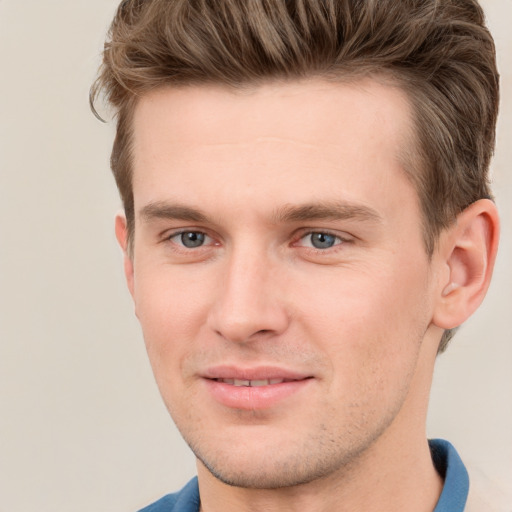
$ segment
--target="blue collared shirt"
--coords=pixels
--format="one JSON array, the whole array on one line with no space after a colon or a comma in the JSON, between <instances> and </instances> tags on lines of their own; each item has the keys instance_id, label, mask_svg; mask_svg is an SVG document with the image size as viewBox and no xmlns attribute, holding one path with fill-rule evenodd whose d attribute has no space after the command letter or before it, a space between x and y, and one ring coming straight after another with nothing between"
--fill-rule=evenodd
<instances>
[{"instance_id":1,"label":"blue collared shirt","mask_svg":"<svg viewBox=\"0 0 512 512\"><path fill-rule=\"evenodd\" d=\"M439 439L429 441L434 464L438 472L444 479L444 487L434 512L463 512L465 507L469 489L469 478L465 467L454 447L447 441ZM179 492L167 495L151 505L138 512L199 512L200 502L197 477L195 477Z\"/></svg>"}]
</instances>

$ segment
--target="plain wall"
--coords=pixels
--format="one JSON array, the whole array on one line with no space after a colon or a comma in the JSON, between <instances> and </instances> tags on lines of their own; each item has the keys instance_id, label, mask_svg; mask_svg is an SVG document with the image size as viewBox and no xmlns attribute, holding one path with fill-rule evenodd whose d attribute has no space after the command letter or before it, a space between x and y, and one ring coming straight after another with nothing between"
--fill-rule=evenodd
<instances>
[{"instance_id":1,"label":"plain wall","mask_svg":"<svg viewBox=\"0 0 512 512\"><path fill-rule=\"evenodd\" d=\"M169 419L154 383L121 270L121 256L114 239L112 218L121 205L108 166L113 127L99 123L88 109L88 89L95 75L104 36L117 2L112 0L0 0L0 512L117 512L133 510L184 484L195 471L194 460ZM487 0L483 2L498 46L503 95L496 156L493 163L494 186L504 228L494 282L480 311L458 333L447 353L439 358L428 425L429 436L451 439L468 464L505 489L512 486L512 245L512 107L512 1Z\"/></svg>"}]
</instances>

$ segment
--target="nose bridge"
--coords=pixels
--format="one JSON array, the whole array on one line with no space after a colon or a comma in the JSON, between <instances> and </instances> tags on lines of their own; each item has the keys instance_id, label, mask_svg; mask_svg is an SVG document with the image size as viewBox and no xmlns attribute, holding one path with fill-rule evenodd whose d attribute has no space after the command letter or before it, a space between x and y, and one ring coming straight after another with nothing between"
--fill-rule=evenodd
<instances>
[{"instance_id":1,"label":"nose bridge","mask_svg":"<svg viewBox=\"0 0 512 512\"><path fill-rule=\"evenodd\" d=\"M243 342L265 335L279 334L287 327L287 317L283 297L279 294L278 289L276 262L272 260L268 252L261 248L255 248L254 244L242 244L233 248L226 259L216 297L210 316L210 327L228 341Z\"/></svg>"}]
</instances>

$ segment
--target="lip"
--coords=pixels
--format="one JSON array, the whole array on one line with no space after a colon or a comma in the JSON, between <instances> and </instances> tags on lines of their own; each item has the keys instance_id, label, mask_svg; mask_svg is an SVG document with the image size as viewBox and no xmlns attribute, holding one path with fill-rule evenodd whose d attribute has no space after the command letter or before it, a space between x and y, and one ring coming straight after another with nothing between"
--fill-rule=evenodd
<instances>
[{"instance_id":1,"label":"lip","mask_svg":"<svg viewBox=\"0 0 512 512\"><path fill-rule=\"evenodd\" d=\"M310 375L277 367L270 366L253 368L244 368L232 366L217 366L206 370L200 376L213 399L222 405L229 408L246 410L267 409L298 393L311 384L314 378ZM256 381L259 385L247 385L237 386L230 382L236 381ZM261 385L261 381L276 381L278 380L283 382Z\"/></svg>"}]
</instances>

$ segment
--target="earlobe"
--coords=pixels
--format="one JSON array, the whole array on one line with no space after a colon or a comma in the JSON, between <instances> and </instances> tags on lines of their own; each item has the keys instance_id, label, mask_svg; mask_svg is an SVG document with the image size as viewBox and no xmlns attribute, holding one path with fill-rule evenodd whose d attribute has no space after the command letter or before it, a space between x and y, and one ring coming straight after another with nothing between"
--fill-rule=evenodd
<instances>
[{"instance_id":1,"label":"earlobe","mask_svg":"<svg viewBox=\"0 0 512 512\"><path fill-rule=\"evenodd\" d=\"M115 218L115 232L117 240L123 252L123 257L124 271L128 288L133 298L134 292L134 273L132 256L129 254L127 221L124 212L119 212Z\"/></svg>"},{"instance_id":2,"label":"earlobe","mask_svg":"<svg viewBox=\"0 0 512 512\"><path fill-rule=\"evenodd\" d=\"M440 292L437 300L433 322L436 326L446 329L451 329L460 325L469 318L482 302L490 283L497 250L499 234L499 221L496 207L492 201L484 199L472 204L457 216L456 224L446 230L441 237L439 251L441 258L441 263L448 269L443 274L443 280L439 283Z\"/></svg>"}]
</instances>

